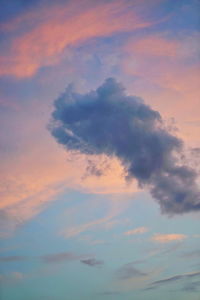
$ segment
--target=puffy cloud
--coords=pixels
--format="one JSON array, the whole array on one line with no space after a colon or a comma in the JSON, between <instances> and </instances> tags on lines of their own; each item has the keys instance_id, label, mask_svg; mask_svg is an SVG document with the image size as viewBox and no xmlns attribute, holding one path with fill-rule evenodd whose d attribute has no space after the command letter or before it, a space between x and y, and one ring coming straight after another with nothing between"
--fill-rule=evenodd
<instances>
[{"instance_id":1,"label":"puffy cloud","mask_svg":"<svg viewBox=\"0 0 200 300\"><path fill-rule=\"evenodd\" d=\"M200 209L200 193L196 183L197 175L195 171L185 165L181 165L180 161L182 150L182 141L172 134L165 128L161 115L144 103L140 97L126 95L124 87L113 79L109 77L99 88L86 94L80 94L74 91L71 85L66 90L54 103L55 107L49 129L58 143L63 145L66 149L85 154L96 155L106 155L111 158L116 156L120 161L124 168L124 175L127 180L136 179L140 187L147 186L153 196L159 204L163 213L172 214L170 215L198 210Z\"/></svg>"},{"instance_id":2,"label":"puffy cloud","mask_svg":"<svg viewBox=\"0 0 200 300\"><path fill-rule=\"evenodd\" d=\"M165 243L177 241L181 241L187 238L187 236L183 234L155 234L152 238L153 241L161 243Z\"/></svg>"}]
</instances>

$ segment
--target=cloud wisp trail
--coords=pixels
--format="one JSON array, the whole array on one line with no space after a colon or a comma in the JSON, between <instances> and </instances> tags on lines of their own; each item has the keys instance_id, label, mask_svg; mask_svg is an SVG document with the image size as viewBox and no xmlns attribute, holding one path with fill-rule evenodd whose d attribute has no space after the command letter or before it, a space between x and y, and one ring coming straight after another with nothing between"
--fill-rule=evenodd
<instances>
[{"instance_id":1,"label":"cloud wisp trail","mask_svg":"<svg viewBox=\"0 0 200 300\"><path fill-rule=\"evenodd\" d=\"M196 183L197 175L196 171L185 165L180 163L180 159L183 149L183 142L169 131L164 125L161 115L150 107L139 97L127 95L124 86L112 78L108 78L100 87L86 94L80 94L74 91L70 84L66 90L54 103L54 109L49 127L51 133L58 143L63 145L68 150L74 150L84 154L93 155L105 154L109 157L117 157L121 162L124 168L124 175L129 181L133 178L137 180L140 187L147 187L153 197L159 204L162 212L171 215L200 210L200 192Z\"/></svg>"}]
</instances>

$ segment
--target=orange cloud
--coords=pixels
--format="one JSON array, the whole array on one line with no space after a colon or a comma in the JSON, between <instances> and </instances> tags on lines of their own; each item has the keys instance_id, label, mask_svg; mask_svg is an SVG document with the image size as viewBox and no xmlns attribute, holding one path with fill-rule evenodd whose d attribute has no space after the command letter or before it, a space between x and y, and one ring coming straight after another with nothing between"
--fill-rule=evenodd
<instances>
[{"instance_id":1,"label":"orange cloud","mask_svg":"<svg viewBox=\"0 0 200 300\"><path fill-rule=\"evenodd\" d=\"M133 10L129 10L129 4L125 1L98 3L89 6L90 1L85 2L85 8L83 4L80 11L79 6L75 6L73 1L64 6L59 5L39 10L24 16L13 21L13 24L4 25L4 30L14 30L21 27L23 23L27 25L28 30L24 33L16 33L16 37L11 41L11 45L8 54L1 55L0 62L1 64L0 75L13 75L17 77L28 77L33 75L41 66L45 66L55 64L61 59L63 51L66 47L73 46L92 38L108 36L116 32L127 31L150 26L150 22L143 21L135 14Z\"/></svg>"},{"instance_id":2,"label":"orange cloud","mask_svg":"<svg viewBox=\"0 0 200 300\"><path fill-rule=\"evenodd\" d=\"M140 228L136 228L128 231L123 234L130 236L128 235L142 234L147 232L148 231L150 230L146 227L138 227Z\"/></svg>"},{"instance_id":3,"label":"orange cloud","mask_svg":"<svg viewBox=\"0 0 200 300\"><path fill-rule=\"evenodd\" d=\"M167 243L177 241L181 241L187 238L187 236L183 234L155 234L152 238L153 241L160 243Z\"/></svg>"}]
</instances>

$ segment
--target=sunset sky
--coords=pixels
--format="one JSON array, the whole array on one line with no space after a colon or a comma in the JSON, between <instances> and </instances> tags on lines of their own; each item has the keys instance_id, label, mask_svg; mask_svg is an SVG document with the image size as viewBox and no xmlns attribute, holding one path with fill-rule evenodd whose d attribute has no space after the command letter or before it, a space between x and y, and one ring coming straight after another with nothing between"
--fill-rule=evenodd
<instances>
[{"instance_id":1,"label":"sunset sky","mask_svg":"<svg viewBox=\"0 0 200 300\"><path fill-rule=\"evenodd\" d=\"M199 34L200 24L200 0L0 0L0 160L0 300L161 300L200 300L200 88L200 44Z\"/></svg>"}]
</instances>

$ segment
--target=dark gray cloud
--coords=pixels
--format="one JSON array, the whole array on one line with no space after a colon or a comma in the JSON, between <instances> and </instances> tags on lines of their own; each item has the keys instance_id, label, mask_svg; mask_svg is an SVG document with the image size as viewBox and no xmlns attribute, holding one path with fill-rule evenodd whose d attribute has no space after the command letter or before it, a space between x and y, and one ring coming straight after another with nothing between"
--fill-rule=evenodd
<instances>
[{"instance_id":1,"label":"dark gray cloud","mask_svg":"<svg viewBox=\"0 0 200 300\"><path fill-rule=\"evenodd\" d=\"M105 172L105 169L108 169L108 165L103 166L102 164L97 166L97 162L93 161L89 159L87 161L87 165L85 177L93 175L97 177L98 177L102 176Z\"/></svg>"},{"instance_id":2,"label":"dark gray cloud","mask_svg":"<svg viewBox=\"0 0 200 300\"><path fill-rule=\"evenodd\" d=\"M141 271L134 267L134 263L129 263L124 265L119 269L117 270L116 275L118 279L123 280L124 280L136 277L143 277L149 275L146 273Z\"/></svg>"},{"instance_id":3,"label":"dark gray cloud","mask_svg":"<svg viewBox=\"0 0 200 300\"><path fill-rule=\"evenodd\" d=\"M98 266L103 264L105 263L101 260L97 260L94 258L88 258L90 259L85 259L81 260L82 263L88 265L89 266L93 266L91 267L95 266Z\"/></svg>"},{"instance_id":4,"label":"dark gray cloud","mask_svg":"<svg viewBox=\"0 0 200 300\"><path fill-rule=\"evenodd\" d=\"M96 176L99 177L103 175L103 170L99 168L90 160L88 160L87 172L88 173L91 175L91 174Z\"/></svg>"},{"instance_id":5,"label":"dark gray cloud","mask_svg":"<svg viewBox=\"0 0 200 300\"><path fill-rule=\"evenodd\" d=\"M181 157L182 147L182 141L172 134L165 128L160 114L145 104L141 98L134 96L130 96L126 95L124 87L114 79L109 78L97 89L86 94L76 93L70 85L66 90L54 103L55 108L49 128L54 138L68 150L77 151L86 154L105 154L110 157L115 156L119 158L124 168L127 181L136 178L140 187L147 186L153 196L159 204L163 213L172 214L170 215L192 211L200 210L200 193L196 183L197 174L193 169L179 163Z\"/></svg>"}]
</instances>

